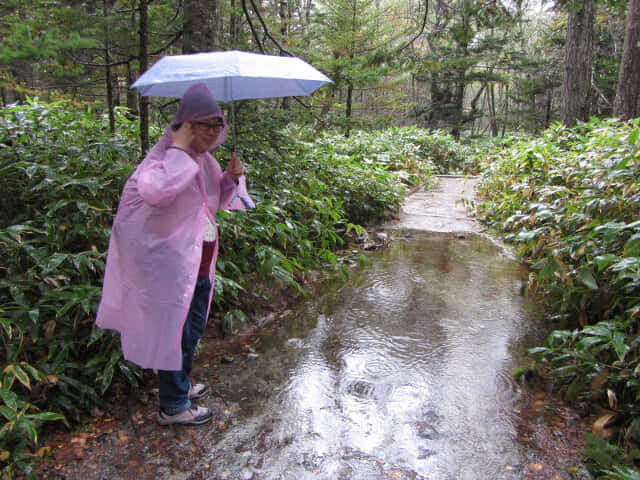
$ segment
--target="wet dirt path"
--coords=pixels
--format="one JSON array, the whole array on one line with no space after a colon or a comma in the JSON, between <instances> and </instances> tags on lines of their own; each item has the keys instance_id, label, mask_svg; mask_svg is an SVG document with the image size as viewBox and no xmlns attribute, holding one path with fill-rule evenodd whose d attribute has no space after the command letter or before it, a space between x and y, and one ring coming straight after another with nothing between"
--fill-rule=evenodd
<instances>
[{"instance_id":1,"label":"wet dirt path","mask_svg":"<svg viewBox=\"0 0 640 480\"><path fill-rule=\"evenodd\" d=\"M416 192L407 200L398 219L384 227L394 238L390 248L370 253L371 265L353 271L347 286L322 291L296 308L276 313L265 329L251 335L237 336L231 345L206 336L196 362L195 376L215 389L201 402L215 411L214 423L201 427L159 427L155 424L156 402L153 376L136 397L116 399L111 410L99 413L85 429L59 433L48 438L49 457L40 468L41 478L52 479L290 480L315 479L338 480L427 479L432 480L569 479L576 464L581 419L548 390L526 391L510 378L517 358L539 332L529 322L528 308L515 292L523 280L521 268L496 245L482 238L480 226L468 216L462 198L472 200L475 179L440 177L430 190Z\"/></svg>"},{"instance_id":2,"label":"wet dirt path","mask_svg":"<svg viewBox=\"0 0 640 480\"><path fill-rule=\"evenodd\" d=\"M467 233L481 233L482 229L478 222L469 215L466 203L474 201L475 197L475 189L478 179L474 177L446 176L438 176L433 179L433 184L427 189L421 189L409 196L406 200L402 208L398 219L387 224L387 228L400 229L409 229L432 232Z\"/></svg>"}]
</instances>

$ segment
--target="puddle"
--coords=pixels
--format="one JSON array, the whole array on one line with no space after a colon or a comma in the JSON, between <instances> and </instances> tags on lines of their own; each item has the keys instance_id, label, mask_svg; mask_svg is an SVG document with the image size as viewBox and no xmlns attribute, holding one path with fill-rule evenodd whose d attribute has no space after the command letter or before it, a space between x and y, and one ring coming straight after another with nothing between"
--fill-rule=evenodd
<instances>
[{"instance_id":1,"label":"puddle","mask_svg":"<svg viewBox=\"0 0 640 480\"><path fill-rule=\"evenodd\" d=\"M370 264L352 269L348 282L307 299L287 318L260 338L257 358L239 360L222 371L219 389L228 402L237 402L241 408L237 424L218 436L201 462L190 472L171 477L195 479L392 479L522 479L529 455L517 441L512 412L520 397L511 373L522 361L523 352L541 340L547 331L535 309L520 293L527 271L484 237L394 231L391 248L369 252Z\"/></svg>"}]
</instances>

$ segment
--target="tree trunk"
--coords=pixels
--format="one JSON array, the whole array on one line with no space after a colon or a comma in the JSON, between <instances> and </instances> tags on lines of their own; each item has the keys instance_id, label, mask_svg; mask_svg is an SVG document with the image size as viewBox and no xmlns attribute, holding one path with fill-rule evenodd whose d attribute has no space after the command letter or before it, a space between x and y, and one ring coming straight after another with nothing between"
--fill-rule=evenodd
<instances>
[{"instance_id":1,"label":"tree trunk","mask_svg":"<svg viewBox=\"0 0 640 480\"><path fill-rule=\"evenodd\" d=\"M304 0L304 33L307 34L309 33L311 22L311 12L313 3L312 0Z\"/></svg>"},{"instance_id":2,"label":"tree trunk","mask_svg":"<svg viewBox=\"0 0 640 480\"><path fill-rule=\"evenodd\" d=\"M236 48L238 43L239 17L237 13L237 9L236 0L230 0L231 8L230 23L229 27L230 31L229 30L230 38L230 44L232 48Z\"/></svg>"},{"instance_id":3,"label":"tree trunk","mask_svg":"<svg viewBox=\"0 0 640 480\"><path fill-rule=\"evenodd\" d=\"M218 36L217 23L219 0L184 0L184 7L183 32L183 54L193 53L216 50Z\"/></svg>"},{"instance_id":4,"label":"tree trunk","mask_svg":"<svg viewBox=\"0 0 640 480\"><path fill-rule=\"evenodd\" d=\"M280 29L281 39L280 37L281 44L287 44L289 41L289 34L291 19L291 15L290 6L288 0L280 0L278 6L278 14L280 18ZM281 108L285 110L290 110L290 101L289 97L284 97L281 102ZM279 53L282 55L282 52Z\"/></svg>"},{"instance_id":5,"label":"tree trunk","mask_svg":"<svg viewBox=\"0 0 640 480\"><path fill-rule=\"evenodd\" d=\"M545 116L544 123L542 127L543 129L547 129L551 123L552 103L552 89L549 84L552 82L548 81L546 88L546 111Z\"/></svg>"},{"instance_id":6,"label":"tree trunk","mask_svg":"<svg viewBox=\"0 0 640 480\"><path fill-rule=\"evenodd\" d=\"M148 4L149 0L140 0L139 3L139 57L140 71L145 72L148 67ZM142 155L144 156L149 149L149 103L147 97L140 95L139 98L140 122L140 134Z\"/></svg>"},{"instance_id":7,"label":"tree trunk","mask_svg":"<svg viewBox=\"0 0 640 480\"><path fill-rule=\"evenodd\" d=\"M564 75L562 89L562 104L561 111L562 121L565 126L574 126L578 120L584 121L588 120L589 112L590 77L593 58L594 7L593 0L575 0L570 11L567 26L564 65Z\"/></svg>"},{"instance_id":8,"label":"tree trunk","mask_svg":"<svg viewBox=\"0 0 640 480\"><path fill-rule=\"evenodd\" d=\"M112 75L111 67L110 40L110 30L108 9L107 0L103 0L103 14L105 25L105 69L107 100L107 104L109 120L110 131L113 135L115 131L115 118L114 111Z\"/></svg>"},{"instance_id":9,"label":"tree trunk","mask_svg":"<svg viewBox=\"0 0 640 480\"><path fill-rule=\"evenodd\" d=\"M352 109L353 95L354 89L350 82L347 86L347 90L346 95L347 93L346 104L346 111L345 113L347 126L345 136L348 137L350 136L351 126Z\"/></svg>"},{"instance_id":10,"label":"tree trunk","mask_svg":"<svg viewBox=\"0 0 640 480\"><path fill-rule=\"evenodd\" d=\"M493 83L491 83L487 91L488 96L489 110L489 119L491 134L494 138L498 136L498 127L496 115L495 96L494 88L495 88Z\"/></svg>"},{"instance_id":11,"label":"tree trunk","mask_svg":"<svg viewBox=\"0 0 640 480\"><path fill-rule=\"evenodd\" d=\"M127 107L132 115L137 117L139 114L139 104L137 90L131 88L127 88L126 96L127 98ZM131 0L131 31L135 33L137 26L137 10L136 6L137 0ZM127 61L127 85L132 85L136 79L135 77L135 73L132 67L132 61Z\"/></svg>"},{"instance_id":12,"label":"tree trunk","mask_svg":"<svg viewBox=\"0 0 640 480\"><path fill-rule=\"evenodd\" d=\"M627 120L634 118L638 115L638 102L640 95L640 0L630 0L627 21L624 46L614 106L614 116Z\"/></svg>"}]
</instances>

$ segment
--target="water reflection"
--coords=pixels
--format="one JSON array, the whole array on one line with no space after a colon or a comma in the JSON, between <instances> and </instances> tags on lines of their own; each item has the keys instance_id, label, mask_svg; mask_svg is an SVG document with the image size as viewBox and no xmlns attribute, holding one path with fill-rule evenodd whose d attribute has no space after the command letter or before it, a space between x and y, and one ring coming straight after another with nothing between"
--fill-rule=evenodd
<instances>
[{"instance_id":1,"label":"water reflection","mask_svg":"<svg viewBox=\"0 0 640 480\"><path fill-rule=\"evenodd\" d=\"M461 239L446 235L425 233L394 242L392 248L371 253L373 263L352 272L350 280L339 289L309 298L285 325L262 340L261 358L230 367L226 390L246 409L247 417L222 437L214 449L218 459L224 459L223 478L286 479L382 479L387 477L442 479L520 479L526 455L513 440L511 426L503 412L516 400L510 373L520 362L513 356L528 346L523 340L537 338L536 319L531 306L518 294L526 273L489 241L477 236Z\"/></svg>"}]
</instances>

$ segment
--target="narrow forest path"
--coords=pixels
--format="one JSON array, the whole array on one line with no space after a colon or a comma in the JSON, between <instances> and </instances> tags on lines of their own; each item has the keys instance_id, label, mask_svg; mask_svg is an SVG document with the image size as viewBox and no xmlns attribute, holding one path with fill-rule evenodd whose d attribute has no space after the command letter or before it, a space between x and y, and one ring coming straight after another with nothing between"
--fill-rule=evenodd
<instances>
[{"instance_id":1,"label":"narrow forest path","mask_svg":"<svg viewBox=\"0 0 640 480\"><path fill-rule=\"evenodd\" d=\"M481 233L482 229L480 225L468 212L467 203L475 200L475 187L478 182L477 177L447 176L443 175L434 177L433 182L427 189L422 188L408 197L403 205L398 219L389 223L387 227L395 229L408 229L437 232Z\"/></svg>"},{"instance_id":2,"label":"narrow forest path","mask_svg":"<svg viewBox=\"0 0 640 480\"><path fill-rule=\"evenodd\" d=\"M194 374L199 379L215 389L202 403L214 411L214 421L205 427L156 426L157 394L154 375L146 375L147 384L131 394L112 398L106 411L95 410L93 419L82 427L45 433L42 437L44 461L35 469L40 478L51 480L83 480L87 478L116 480L187 479L191 480L232 478L214 473L229 460L217 443L226 430L241 427L244 421L241 404L232 400L234 390L229 382L230 376L242 376L244 371L251 371L255 348L259 351L262 345L254 334L237 335L232 342L222 342L211 333L204 337L205 348L199 352ZM523 395L527 400L519 411L513 415L513 429L518 441L536 452L525 467L520 478L535 480L544 478L565 479L569 468L575 467L581 443L581 419L550 391L538 391ZM398 217L383 227L390 230L447 233L463 238L483 234L483 228L468 212L468 203L475 201L475 189L478 179L471 177L437 176L429 187L415 192L407 198ZM397 478L423 478L408 474ZM229 356L235 359L233 364L228 363ZM245 478L264 478L259 475Z\"/></svg>"}]
</instances>

